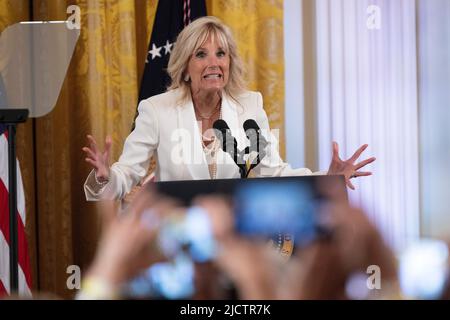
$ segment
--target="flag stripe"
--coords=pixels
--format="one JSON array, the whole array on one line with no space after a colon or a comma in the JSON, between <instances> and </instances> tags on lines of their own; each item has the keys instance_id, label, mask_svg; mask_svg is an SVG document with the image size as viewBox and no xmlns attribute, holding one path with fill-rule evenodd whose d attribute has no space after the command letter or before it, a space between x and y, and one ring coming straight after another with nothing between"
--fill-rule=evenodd
<instances>
[{"instance_id":1,"label":"flag stripe","mask_svg":"<svg viewBox=\"0 0 450 320\"><path fill-rule=\"evenodd\" d=\"M4 286L2 281L0 277L0 299L8 294L8 293L5 287Z\"/></svg>"},{"instance_id":2,"label":"flag stripe","mask_svg":"<svg viewBox=\"0 0 450 320\"><path fill-rule=\"evenodd\" d=\"M9 293L10 286L9 279L10 272L9 267L9 245L10 241L9 224L9 197L8 184L9 180L8 173L8 152L7 131L2 135L0 135L0 258L0 287L0 296L2 291ZM22 178L18 161L17 162L17 222L19 277L19 291L20 295L25 296L31 295L31 271L25 229L25 202Z\"/></svg>"},{"instance_id":3,"label":"flag stripe","mask_svg":"<svg viewBox=\"0 0 450 320\"><path fill-rule=\"evenodd\" d=\"M8 158L8 142L6 138L6 131L0 138L0 150L5 151L0 153L0 180L3 181L5 187L8 191L9 185ZM19 213L24 224L26 224L25 205L24 193L23 186L22 178L20 170L19 162L17 160L17 209Z\"/></svg>"},{"instance_id":4,"label":"flag stripe","mask_svg":"<svg viewBox=\"0 0 450 320\"><path fill-rule=\"evenodd\" d=\"M0 233L0 252L6 252L5 258L0 259L0 281L7 295L10 293L10 279L9 274L10 276L9 263L9 247L2 233ZM21 266L19 265L18 275L19 281L19 291L21 296L31 297L31 291L29 286L26 281L26 277Z\"/></svg>"},{"instance_id":5,"label":"flag stripe","mask_svg":"<svg viewBox=\"0 0 450 320\"><path fill-rule=\"evenodd\" d=\"M28 251L26 238L25 229L24 225L20 216L17 212L18 250L18 258L20 266L24 271L27 284L31 289L31 278L29 261L28 256ZM0 206L0 232L2 232L8 246L10 242L9 231L9 212L8 195L8 191L2 181L0 179L0 203L4 203L5 205ZM9 252L0 252L3 254L8 254L9 257Z\"/></svg>"}]
</instances>

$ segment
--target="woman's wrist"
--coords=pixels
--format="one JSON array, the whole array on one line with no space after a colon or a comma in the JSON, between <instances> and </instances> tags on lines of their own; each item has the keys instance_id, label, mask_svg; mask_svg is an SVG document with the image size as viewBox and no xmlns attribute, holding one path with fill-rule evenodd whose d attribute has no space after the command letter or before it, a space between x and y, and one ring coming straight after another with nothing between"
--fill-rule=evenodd
<instances>
[{"instance_id":1,"label":"woman's wrist","mask_svg":"<svg viewBox=\"0 0 450 320\"><path fill-rule=\"evenodd\" d=\"M101 176L103 175L98 176L96 171L94 171L94 177L97 184L102 186L106 185L109 181L109 174L107 177Z\"/></svg>"}]
</instances>

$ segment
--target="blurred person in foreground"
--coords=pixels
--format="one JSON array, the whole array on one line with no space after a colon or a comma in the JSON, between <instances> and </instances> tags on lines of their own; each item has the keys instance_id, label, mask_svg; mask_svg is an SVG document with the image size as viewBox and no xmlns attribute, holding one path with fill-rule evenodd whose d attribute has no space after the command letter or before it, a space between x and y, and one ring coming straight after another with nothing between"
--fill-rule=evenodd
<instances>
[{"instance_id":1,"label":"blurred person in foreground","mask_svg":"<svg viewBox=\"0 0 450 320\"><path fill-rule=\"evenodd\" d=\"M154 263L165 259L155 245L155 239L161 218L164 213L175 207L174 203L167 199L160 199L146 188L138 193L133 201L124 212L120 212L116 202L110 201L103 201L100 205L100 212L102 223L102 233L94 259L87 272L82 282L82 288L76 299L119 299L123 297L121 292L122 286L135 276Z\"/></svg>"},{"instance_id":2,"label":"blurred person in foreground","mask_svg":"<svg viewBox=\"0 0 450 320\"><path fill-rule=\"evenodd\" d=\"M285 275L281 280L278 287L279 291L278 298L283 299L401 299L398 283L396 259L390 248L386 245L377 229L372 225L362 210L343 204L333 204L326 209L327 222L325 224L331 231L330 238L317 241L304 248L300 248L286 266ZM370 277L374 270L380 271L378 280L371 283Z\"/></svg>"},{"instance_id":3,"label":"blurred person in foreground","mask_svg":"<svg viewBox=\"0 0 450 320\"><path fill-rule=\"evenodd\" d=\"M243 299L293 299L297 300L312 299L397 299L401 298L398 285L396 260L394 254L384 242L379 232L370 222L362 210L354 208L343 202L331 202L321 212L325 218L322 226L330 231L329 235L317 239L305 246L298 248L295 255L287 262L264 241L252 241L235 233L229 218L233 214L226 214L226 204L219 199L205 198L199 203L211 213L221 250L215 262L219 269L230 277L238 290L238 298ZM381 271L381 288L376 290L368 290L367 281L370 275L366 273L368 266L377 265Z\"/></svg>"},{"instance_id":4,"label":"blurred person in foreground","mask_svg":"<svg viewBox=\"0 0 450 320\"><path fill-rule=\"evenodd\" d=\"M120 299L133 298L126 295L123 289L128 283L151 266L158 262L165 261L169 258L162 253L156 238L164 220L174 214L185 213L187 209L179 206L172 200L158 196L151 188L142 188L125 212L119 213L115 202L104 201L100 207L103 224L103 231L94 260L82 282L82 288L78 294L76 299ZM263 299L273 297L267 295L271 284L270 279L273 272L266 272L271 269L254 269L255 264L272 264L264 262L273 251L268 249L266 242L256 243L249 242L234 235L231 206L226 198L218 196L199 198L194 205L204 208L210 219L214 237L219 245L216 260L205 263L196 264L196 292L192 299L229 299L228 290L218 285L224 274L230 279L237 290L237 297L250 299L255 298ZM237 259L236 270L230 259Z\"/></svg>"},{"instance_id":5,"label":"blurred person in foreground","mask_svg":"<svg viewBox=\"0 0 450 320\"><path fill-rule=\"evenodd\" d=\"M256 241L236 233L233 209L223 198L201 198L196 202L209 212L216 238L220 245L220 251L214 263L220 270L230 277L238 290L238 297L244 299L401 299L397 274L397 262L393 252L384 241L380 233L361 209L351 207L348 203L345 190L336 185L325 184L317 186L326 200L318 202L318 208L314 213L317 217L317 236L303 243L297 239L295 254L287 261L264 240ZM371 273L366 273L369 267L379 267L380 275L379 283L372 283L380 289L369 290Z\"/></svg>"},{"instance_id":6,"label":"blurred person in foreground","mask_svg":"<svg viewBox=\"0 0 450 320\"><path fill-rule=\"evenodd\" d=\"M398 298L397 271L394 255L384 242L380 234L361 210L353 208L341 201L333 201L322 207L323 227L330 231L328 236L316 239L307 245L298 248L296 252L287 263L275 249L267 243L267 239L251 239L237 233L235 227L233 208L229 198L218 196L204 196L195 200L193 206L200 207L207 213L214 238L217 243L217 253L211 261L196 265L195 294L192 299L229 299L228 288L223 287L224 279L229 280L236 293L232 298L245 299L300 299L381 299ZM78 299L111 299L126 298L121 291L122 285L127 283L151 265L169 258L162 254L156 240L162 221L174 212L181 213L186 212L186 208L181 208L171 200L158 197L154 191L144 187L124 213L118 215L112 203L107 202L103 205L102 212L105 227L96 256L84 280ZM380 266L381 274L381 289L360 294L366 287L366 281L369 276L366 271L370 265ZM357 293L349 291L349 283L355 287L355 275L365 275L362 281L356 281Z\"/></svg>"}]
</instances>

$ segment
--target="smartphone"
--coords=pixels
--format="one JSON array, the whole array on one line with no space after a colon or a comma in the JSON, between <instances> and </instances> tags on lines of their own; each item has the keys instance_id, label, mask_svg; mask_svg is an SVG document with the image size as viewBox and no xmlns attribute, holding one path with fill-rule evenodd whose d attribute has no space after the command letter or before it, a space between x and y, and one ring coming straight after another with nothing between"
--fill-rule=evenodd
<instances>
[{"instance_id":1,"label":"smartphone","mask_svg":"<svg viewBox=\"0 0 450 320\"><path fill-rule=\"evenodd\" d=\"M297 244L306 244L317 238L321 230L319 215L319 209L322 201L316 197L310 184L305 184L295 181L278 182L262 181L256 181L254 182L248 182L239 186L236 190L234 198L235 202L235 213L236 229L240 234L251 237L274 238L281 234L288 234L293 236Z\"/></svg>"},{"instance_id":2,"label":"smartphone","mask_svg":"<svg viewBox=\"0 0 450 320\"><path fill-rule=\"evenodd\" d=\"M449 250L447 244L442 241L430 239L421 239L408 246L401 254L399 260L399 279L402 292L407 298L416 299L439 299L443 293L448 276L449 270Z\"/></svg>"},{"instance_id":3,"label":"smartphone","mask_svg":"<svg viewBox=\"0 0 450 320\"><path fill-rule=\"evenodd\" d=\"M216 254L216 243L214 239L211 225L208 214L203 208L193 206L185 211L172 214L166 217L161 222L157 238L157 242L159 249L166 257L169 261L154 264L142 274L134 279L124 287L124 296L131 298L183 299L191 298L195 292L195 263L204 263L213 259Z\"/></svg>"}]
</instances>

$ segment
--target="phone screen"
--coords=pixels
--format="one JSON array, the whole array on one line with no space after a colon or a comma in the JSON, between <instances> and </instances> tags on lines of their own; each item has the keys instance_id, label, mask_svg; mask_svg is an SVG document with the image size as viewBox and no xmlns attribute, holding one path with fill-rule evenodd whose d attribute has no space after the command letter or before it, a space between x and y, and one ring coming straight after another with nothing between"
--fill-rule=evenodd
<instances>
[{"instance_id":1,"label":"phone screen","mask_svg":"<svg viewBox=\"0 0 450 320\"><path fill-rule=\"evenodd\" d=\"M280 233L292 235L297 243L307 243L315 239L318 233L319 220L318 217L319 200L315 198L310 186L296 182L268 182L256 181L243 184L237 189L235 197L236 219L236 227L239 233L252 237L274 237Z\"/></svg>"}]
</instances>

